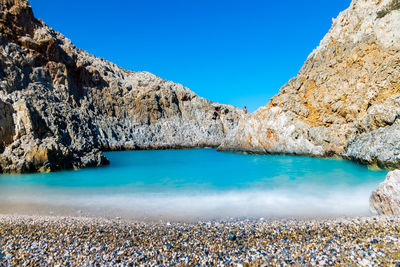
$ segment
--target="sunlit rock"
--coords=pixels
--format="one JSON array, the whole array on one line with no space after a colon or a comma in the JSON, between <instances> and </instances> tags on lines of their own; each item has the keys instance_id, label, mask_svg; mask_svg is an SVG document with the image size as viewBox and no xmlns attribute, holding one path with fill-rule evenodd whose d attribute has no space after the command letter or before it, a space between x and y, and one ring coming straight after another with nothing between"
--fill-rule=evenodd
<instances>
[{"instance_id":1,"label":"sunlit rock","mask_svg":"<svg viewBox=\"0 0 400 267\"><path fill-rule=\"evenodd\" d=\"M106 60L94 56L74 46L71 41L49 27L40 20L35 19L31 8L26 0L0 0L0 171L5 172L51 171L60 169L102 165L108 162L102 154L103 150L185 148L200 147L218 147L229 131L234 128L243 112L231 106L212 102L199 96L184 86L163 79L147 72L135 72L126 70Z\"/></svg>"},{"instance_id":2,"label":"sunlit rock","mask_svg":"<svg viewBox=\"0 0 400 267\"><path fill-rule=\"evenodd\" d=\"M388 173L385 180L373 191L370 197L370 209L373 214L393 216L400 216L400 170L396 170Z\"/></svg>"},{"instance_id":3,"label":"sunlit rock","mask_svg":"<svg viewBox=\"0 0 400 267\"><path fill-rule=\"evenodd\" d=\"M349 8L341 13L333 21L331 28L320 44L309 56L297 76L282 87L277 95L273 97L267 105L241 119L236 129L228 134L219 149L233 151L245 151L269 153L284 153L323 156L339 156L352 159L362 163L391 168L400 166L400 129L398 120L400 113L400 9L386 11L392 0L369 0L359 1L353 0ZM385 10L385 16L381 16L381 10Z\"/></svg>"}]
</instances>

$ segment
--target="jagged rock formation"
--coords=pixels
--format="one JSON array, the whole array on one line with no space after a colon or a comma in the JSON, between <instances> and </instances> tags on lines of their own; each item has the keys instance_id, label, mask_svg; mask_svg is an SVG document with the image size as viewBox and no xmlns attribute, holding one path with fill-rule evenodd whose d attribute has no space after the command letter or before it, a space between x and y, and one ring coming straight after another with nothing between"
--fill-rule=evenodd
<instances>
[{"instance_id":1,"label":"jagged rock formation","mask_svg":"<svg viewBox=\"0 0 400 267\"><path fill-rule=\"evenodd\" d=\"M108 163L101 151L122 149L179 148L218 146L230 129L234 128L242 112L231 106L214 103L198 96L189 89L146 72L134 72L125 70L106 60L90 55L86 52L75 47L69 39L54 31L40 20L34 18L31 8L26 0L0 0L0 172L13 172L49 171L59 169L101 165Z\"/></svg>"},{"instance_id":2,"label":"jagged rock formation","mask_svg":"<svg viewBox=\"0 0 400 267\"><path fill-rule=\"evenodd\" d=\"M335 155L356 160L363 163L392 168L400 165L400 130L399 126L400 104L400 12L393 3L394 0L353 0L350 7L333 20L333 25L318 47L313 51L296 77L290 80L268 104L242 119L239 123L238 128L231 132L220 147L220 150L247 151L265 153L283 153L322 156L330 156Z\"/></svg>"},{"instance_id":3,"label":"jagged rock formation","mask_svg":"<svg viewBox=\"0 0 400 267\"><path fill-rule=\"evenodd\" d=\"M370 209L373 214L378 215L396 216L400 216L400 170L396 170L388 173L385 180L373 191L370 197Z\"/></svg>"}]
</instances>

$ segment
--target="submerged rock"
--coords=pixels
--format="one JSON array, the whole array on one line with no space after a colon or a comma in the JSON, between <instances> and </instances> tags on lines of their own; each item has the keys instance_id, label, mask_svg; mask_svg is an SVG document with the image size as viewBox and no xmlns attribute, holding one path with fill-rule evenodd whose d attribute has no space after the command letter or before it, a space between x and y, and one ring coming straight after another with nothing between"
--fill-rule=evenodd
<instances>
[{"instance_id":1,"label":"submerged rock","mask_svg":"<svg viewBox=\"0 0 400 267\"><path fill-rule=\"evenodd\" d=\"M341 13L334 20L331 28L320 44L309 56L296 77L290 80L268 104L253 113L242 117L236 129L230 132L219 148L220 150L268 153L283 153L322 156L339 156L355 160L365 164L371 164L381 167L394 168L400 166L400 125L398 120L400 113L400 9L394 9L383 16L377 14L388 8L393 0L369 0L359 1L353 0L349 8Z\"/></svg>"},{"instance_id":2,"label":"submerged rock","mask_svg":"<svg viewBox=\"0 0 400 267\"><path fill-rule=\"evenodd\" d=\"M370 197L370 209L373 214L393 216L400 216L400 170L396 170L388 173L385 179L372 193Z\"/></svg>"},{"instance_id":3,"label":"submerged rock","mask_svg":"<svg viewBox=\"0 0 400 267\"><path fill-rule=\"evenodd\" d=\"M101 152L105 150L186 148L199 147L218 147L229 131L235 127L243 111L228 105L216 103L200 97L184 86L163 79L147 72L136 72L125 70L110 62L92 55L74 46L71 41L49 27L42 21L35 18L27 0L0 0L0 172L18 172L51 171L60 169L102 165L108 162Z\"/></svg>"}]
</instances>

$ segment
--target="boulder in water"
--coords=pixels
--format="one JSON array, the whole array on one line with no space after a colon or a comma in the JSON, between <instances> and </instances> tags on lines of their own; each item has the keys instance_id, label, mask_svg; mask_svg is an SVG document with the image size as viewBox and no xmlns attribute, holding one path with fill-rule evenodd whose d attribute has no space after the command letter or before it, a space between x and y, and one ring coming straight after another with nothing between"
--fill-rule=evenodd
<instances>
[{"instance_id":1,"label":"boulder in water","mask_svg":"<svg viewBox=\"0 0 400 267\"><path fill-rule=\"evenodd\" d=\"M373 191L370 197L370 209L373 214L381 215L396 216L400 216L400 170L395 170L388 173L385 180Z\"/></svg>"}]
</instances>

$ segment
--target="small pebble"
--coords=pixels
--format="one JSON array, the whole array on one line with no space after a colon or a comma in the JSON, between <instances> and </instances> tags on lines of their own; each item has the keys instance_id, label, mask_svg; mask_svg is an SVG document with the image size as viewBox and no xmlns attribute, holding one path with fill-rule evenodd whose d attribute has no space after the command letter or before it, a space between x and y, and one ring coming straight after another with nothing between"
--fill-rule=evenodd
<instances>
[{"instance_id":1,"label":"small pebble","mask_svg":"<svg viewBox=\"0 0 400 267\"><path fill-rule=\"evenodd\" d=\"M290 266L311 266L316 265L343 266L398 266L400 254L400 218L396 217L391 218L383 217L293 220L247 219L243 220L231 218L225 221L199 222L150 223L141 221L129 221L121 218L110 220L103 218L39 216L18 216L0 215L0 266L67 266L170 266L174 265L195 266L219 266L223 265L242 266Z\"/></svg>"},{"instance_id":2,"label":"small pebble","mask_svg":"<svg viewBox=\"0 0 400 267\"><path fill-rule=\"evenodd\" d=\"M229 239L231 241L235 241L237 238L235 234L230 234Z\"/></svg>"}]
</instances>

